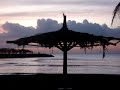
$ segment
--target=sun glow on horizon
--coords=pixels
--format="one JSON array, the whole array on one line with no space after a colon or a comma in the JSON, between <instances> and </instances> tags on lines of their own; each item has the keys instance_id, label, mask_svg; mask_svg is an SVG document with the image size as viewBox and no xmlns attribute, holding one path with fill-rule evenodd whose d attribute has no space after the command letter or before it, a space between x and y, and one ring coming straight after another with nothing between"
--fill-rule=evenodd
<instances>
[{"instance_id":1,"label":"sun glow on horizon","mask_svg":"<svg viewBox=\"0 0 120 90\"><path fill-rule=\"evenodd\" d=\"M5 31L1 26L0 29L0 34L5 33L7 33L6 29Z\"/></svg>"}]
</instances>

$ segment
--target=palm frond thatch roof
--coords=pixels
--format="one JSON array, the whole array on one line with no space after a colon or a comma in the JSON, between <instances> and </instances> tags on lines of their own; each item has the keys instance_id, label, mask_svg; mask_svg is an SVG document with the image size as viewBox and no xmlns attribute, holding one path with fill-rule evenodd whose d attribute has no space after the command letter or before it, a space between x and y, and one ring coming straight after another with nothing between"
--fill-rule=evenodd
<instances>
[{"instance_id":1,"label":"palm frond thatch roof","mask_svg":"<svg viewBox=\"0 0 120 90\"><path fill-rule=\"evenodd\" d=\"M56 47L63 51L64 51L64 44L66 41L67 45L67 51L68 51L74 47L78 46L82 48L86 48L96 46L103 46L103 58L105 54L104 53L106 49L106 46L111 45L116 45L119 41L120 39L119 38L109 37L100 36L96 36L92 34L78 32L72 31L74 30L70 30L67 28L66 17L63 13L64 18L63 25L63 26L60 30L46 33L40 34L35 35L33 36L22 38L12 41L7 41L7 43L13 43L18 45L19 46L24 45L22 46L29 45L29 43L37 43L40 45L38 46L45 47L50 47L48 48ZM114 43L111 42L111 40L118 40L118 42Z\"/></svg>"}]
</instances>

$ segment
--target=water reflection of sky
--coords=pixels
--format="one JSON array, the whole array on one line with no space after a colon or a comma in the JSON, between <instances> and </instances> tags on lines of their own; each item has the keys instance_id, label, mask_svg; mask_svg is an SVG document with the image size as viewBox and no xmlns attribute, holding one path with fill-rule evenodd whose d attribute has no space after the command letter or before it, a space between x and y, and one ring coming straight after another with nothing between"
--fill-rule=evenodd
<instances>
[{"instance_id":1,"label":"water reflection of sky","mask_svg":"<svg viewBox=\"0 0 120 90\"><path fill-rule=\"evenodd\" d=\"M34 58L24 58L8 59L0 59L0 74L5 74L22 73L54 73L62 73L62 69L63 62L62 57L63 59L62 55L55 55L55 57L50 57ZM96 74L120 74L120 56L117 54L113 56L112 53L111 55L107 55L105 59L104 58L103 60L101 55L68 55L68 73L74 73L81 74L79 73L91 74L89 73Z\"/></svg>"}]
</instances>

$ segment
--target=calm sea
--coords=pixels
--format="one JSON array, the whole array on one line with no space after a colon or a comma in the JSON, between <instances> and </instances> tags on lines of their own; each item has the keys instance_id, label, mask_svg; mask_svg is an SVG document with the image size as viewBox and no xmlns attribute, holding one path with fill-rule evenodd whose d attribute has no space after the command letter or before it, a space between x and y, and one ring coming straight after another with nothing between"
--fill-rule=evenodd
<instances>
[{"instance_id":1,"label":"calm sea","mask_svg":"<svg viewBox=\"0 0 120 90\"><path fill-rule=\"evenodd\" d=\"M29 74L44 73L51 74L57 73L59 74L63 72L63 66L62 68L63 62L63 58L62 54L55 54L54 57L45 57L27 58L14 58L4 59L0 59L0 75L6 75L19 73L20 74ZM81 74L120 74L120 54L106 54L106 56L103 60L102 55L103 54L68 54L68 73Z\"/></svg>"}]
</instances>

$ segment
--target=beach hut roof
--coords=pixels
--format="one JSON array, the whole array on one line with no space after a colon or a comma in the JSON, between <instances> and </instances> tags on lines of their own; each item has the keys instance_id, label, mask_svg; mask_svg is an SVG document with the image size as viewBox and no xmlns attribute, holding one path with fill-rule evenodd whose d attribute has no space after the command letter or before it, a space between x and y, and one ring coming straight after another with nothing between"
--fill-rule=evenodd
<instances>
[{"instance_id":1,"label":"beach hut roof","mask_svg":"<svg viewBox=\"0 0 120 90\"><path fill-rule=\"evenodd\" d=\"M13 43L18 45L19 46L24 45L22 46L29 45L29 43L37 43L40 45L38 46L45 47L50 47L48 48L56 47L63 51L64 51L64 44L66 41L67 47L67 51L68 51L74 47L88 48L90 47L92 48L94 46L103 46L103 51L105 51L106 46L111 45L116 45L119 41L120 39L119 38L109 37L100 36L96 36L92 34L78 32L72 31L74 30L69 30L67 27L66 19L66 15L63 14L64 19L63 22L63 26L60 30L46 33L38 34L33 36L22 38L12 41L7 41L7 43ZM114 43L111 42L111 40L118 40L118 42Z\"/></svg>"},{"instance_id":2,"label":"beach hut roof","mask_svg":"<svg viewBox=\"0 0 120 90\"><path fill-rule=\"evenodd\" d=\"M40 34L35 35L33 36L22 38L12 41L7 41L7 43L13 43L19 45L17 46L24 45L22 46L29 45L31 43L36 43L40 45L38 46L45 47L50 47L48 48L56 47L61 50L63 51L63 75L67 76L67 51L68 51L74 47L78 47L83 48L86 50L86 48L90 48L90 47L92 48L94 46L102 46L103 48L103 57L104 59L105 55L106 46L111 45L116 45L120 40L119 38L109 37L100 36L96 36L92 34L77 32L70 30L67 28L66 17L67 16L63 14L64 19L63 24L63 26L60 30L46 33ZM111 40L119 40L115 43L112 43Z\"/></svg>"}]
</instances>

